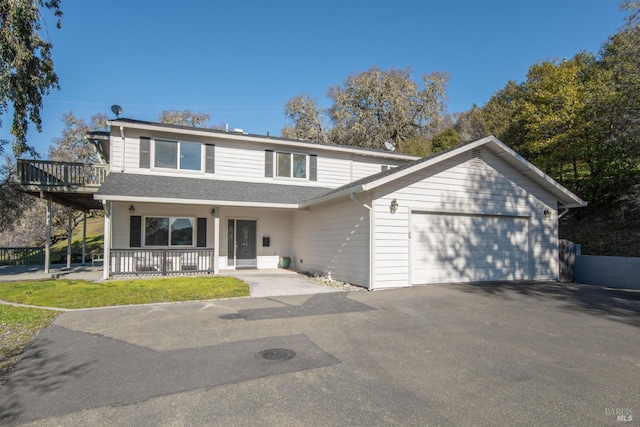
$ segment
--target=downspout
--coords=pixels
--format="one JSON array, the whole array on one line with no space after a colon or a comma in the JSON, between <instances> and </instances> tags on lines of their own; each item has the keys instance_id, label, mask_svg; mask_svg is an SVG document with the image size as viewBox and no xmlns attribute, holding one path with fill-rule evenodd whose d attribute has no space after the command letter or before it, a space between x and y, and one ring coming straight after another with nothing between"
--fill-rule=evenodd
<instances>
[{"instance_id":1,"label":"downspout","mask_svg":"<svg viewBox=\"0 0 640 427\"><path fill-rule=\"evenodd\" d=\"M122 126L120 126L120 130L122 142L122 155L121 172L124 172L125 168L125 142L124 127Z\"/></svg>"},{"instance_id":2,"label":"downspout","mask_svg":"<svg viewBox=\"0 0 640 427\"><path fill-rule=\"evenodd\" d=\"M372 217L373 211L370 206L366 204L356 197L354 193L351 193L350 196L353 201L357 203L366 208L370 212L369 219L369 226L370 234L369 241L370 239L369 246L369 261L370 265L369 274L369 278L368 291L372 291L373 273L373 256L374 252L373 237L373 227L372 225L373 221Z\"/></svg>"},{"instance_id":3,"label":"downspout","mask_svg":"<svg viewBox=\"0 0 640 427\"><path fill-rule=\"evenodd\" d=\"M355 193L351 193L351 195L350 195L352 200L361 205L369 210L371 210L371 207L366 204L357 198L354 194Z\"/></svg>"},{"instance_id":4,"label":"downspout","mask_svg":"<svg viewBox=\"0 0 640 427\"><path fill-rule=\"evenodd\" d=\"M564 207L562 212L559 214L557 218L559 219L569 212L569 208Z\"/></svg>"}]
</instances>

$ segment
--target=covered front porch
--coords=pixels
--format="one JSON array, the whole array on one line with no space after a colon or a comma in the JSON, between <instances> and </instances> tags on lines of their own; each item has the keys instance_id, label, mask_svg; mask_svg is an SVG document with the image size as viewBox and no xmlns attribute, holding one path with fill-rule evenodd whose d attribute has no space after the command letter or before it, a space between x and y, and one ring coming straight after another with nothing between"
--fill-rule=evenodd
<instances>
[{"instance_id":1,"label":"covered front porch","mask_svg":"<svg viewBox=\"0 0 640 427\"><path fill-rule=\"evenodd\" d=\"M190 274L218 274L220 270L264 269L291 268L292 250L292 231L293 213L290 209L202 204L185 200L181 203L153 202L130 198L127 201L105 201L104 278L132 275L136 276Z\"/></svg>"}]
</instances>

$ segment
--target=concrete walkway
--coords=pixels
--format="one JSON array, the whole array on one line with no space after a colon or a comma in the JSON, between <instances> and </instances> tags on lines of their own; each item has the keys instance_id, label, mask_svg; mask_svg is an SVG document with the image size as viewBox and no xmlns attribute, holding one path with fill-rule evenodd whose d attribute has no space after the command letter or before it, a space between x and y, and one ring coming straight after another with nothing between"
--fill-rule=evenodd
<instances>
[{"instance_id":1,"label":"concrete walkway","mask_svg":"<svg viewBox=\"0 0 640 427\"><path fill-rule=\"evenodd\" d=\"M279 269L267 269L265 270L221 270L219 275L236 277L250 285L250 297L265 297L295 295L308 295L322 293L340 292L345 290L315 283L307 277L294 271ZM0 266L0 282L7 281L38 280L44 279L59 278L94 281L102 280L102 268L93 268L89 266L84 266L77 264L70 269L64 268L53 268L46 274L41 266ZM131 276L126 279L144 277Z\"/></svg>"},{"instance_id":2,"label":"concrete walkway","mask_svg":"<svg viewBox=\"0 0 640 427\"><path fill-rule=\"evenodd\" d=\"M219 275L236 277L250 285L250 297L263 297L293 295L305 295L323 293L339 292L344 290L315 283L305 276L294 271L279 269L269 269L265 270L221 270Z\"/></svg>"},{"instance_id":3,"label":"concrete walkway","mask_svg":"<svg viewBox=\"0 0 640 427\"><path fill-rule=\"evenodd\" d=\"M7 281L38 280L56 278L62 278L95 281L102 280L102 267L93 267L90 265L73 264L69 270L65 265L52 265L49 273L45 273L42 265L0 266L0 282Z\"/></svg>"}]
</instances>

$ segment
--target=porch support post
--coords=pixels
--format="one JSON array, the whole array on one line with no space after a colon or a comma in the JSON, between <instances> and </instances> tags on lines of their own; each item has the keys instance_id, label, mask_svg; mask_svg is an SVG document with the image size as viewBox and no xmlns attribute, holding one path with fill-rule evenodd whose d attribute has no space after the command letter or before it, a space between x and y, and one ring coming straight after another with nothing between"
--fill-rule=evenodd
<instances>
[{"instance_id":1,"label":"porch support post","mask_svg":"<svg viewBox=\"0 0 640 427\"><path fill-rule=\"evenodd\" d=\"M213 264L214 270L214 274L219 274L219 259L221 251L220 250L220 208L216 206L215 210L214 221L214 266Z\"/></svg>"},{"instance_id":2,"label":"porch support post","mask_svg":"<svg viewBox=\"0 0 640 427\"><path fill-rule=\"evenodd\" d=\"M83 212L83 229L82 250L82 260L81 265L85 265L86 249L86 242L87 222L87 212Z\"/></svg>"},{"instance_id":3,"label":"porch support post","mask_svg":"<svg viewBox=\"0 0 640 427\"><path fill-rule=\"evenodd\" d=\"M51 212L52 202L49 200L47 200L46 207L46 228L45 255L45 259L44 272L48 274L50 271L50 262L51 240Z\"/></svg>"},{"instance_id":4,"label":"porch support post","mask_svg":"<svg viewBox=\"0 0 640 427\"><path fill-rule=\"evenodd\" d=\"M112 207L112 203L107 201L105 205L104 226L104 238L103 242L104 246L103 257L103 280L107 280L110 275L110 260L111 238Z\"/></svg>"},{"instance_id":5,"label":"porch support post","mask_svg":"<svg viewBox=\"0 0 640 427\"><path fill-rule=\"evenodd\" d=\"M67 208L68 218L67 237L68 241L67 248L67 268L71 268L71 247L72 241L71 243L72 237L72 209L73 208L69 207Z\"/></svg>"}]
</instances>

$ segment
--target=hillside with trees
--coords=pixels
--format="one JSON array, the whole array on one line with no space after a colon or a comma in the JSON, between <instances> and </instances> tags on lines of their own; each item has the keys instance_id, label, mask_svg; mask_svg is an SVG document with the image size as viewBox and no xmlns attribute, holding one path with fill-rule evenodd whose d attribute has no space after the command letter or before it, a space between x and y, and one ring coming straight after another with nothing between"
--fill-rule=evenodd
<instances>
[{"instance_id":1,"label":"hillside with trees","mask_svg":"<svg viewBox=\"0 0 640 427\"><path fill-rule=\"evenodd\" d=\"M321 109L314 100L304 95L292 98L285 107L285 115L292 123L281 132L287 137L391 150L421 156L429 155L465 142L493 134L559 182L589 202L588 208L573 210L560 221L560 237L582 244L584 253L605 255L640 256L640 3L627 0L620 6L628 13L624 26L607 40L599 53L578 52L572 58L544 60L532 65L524 82L509 81L492 96L486 104L452 116L445 116L447 75L441 72L423 75L421 83L413 81L410 70L380 70L376 67L348 77L342 85L331 86L328 91L332 106Z\"/></svg>"}]
</instances>

